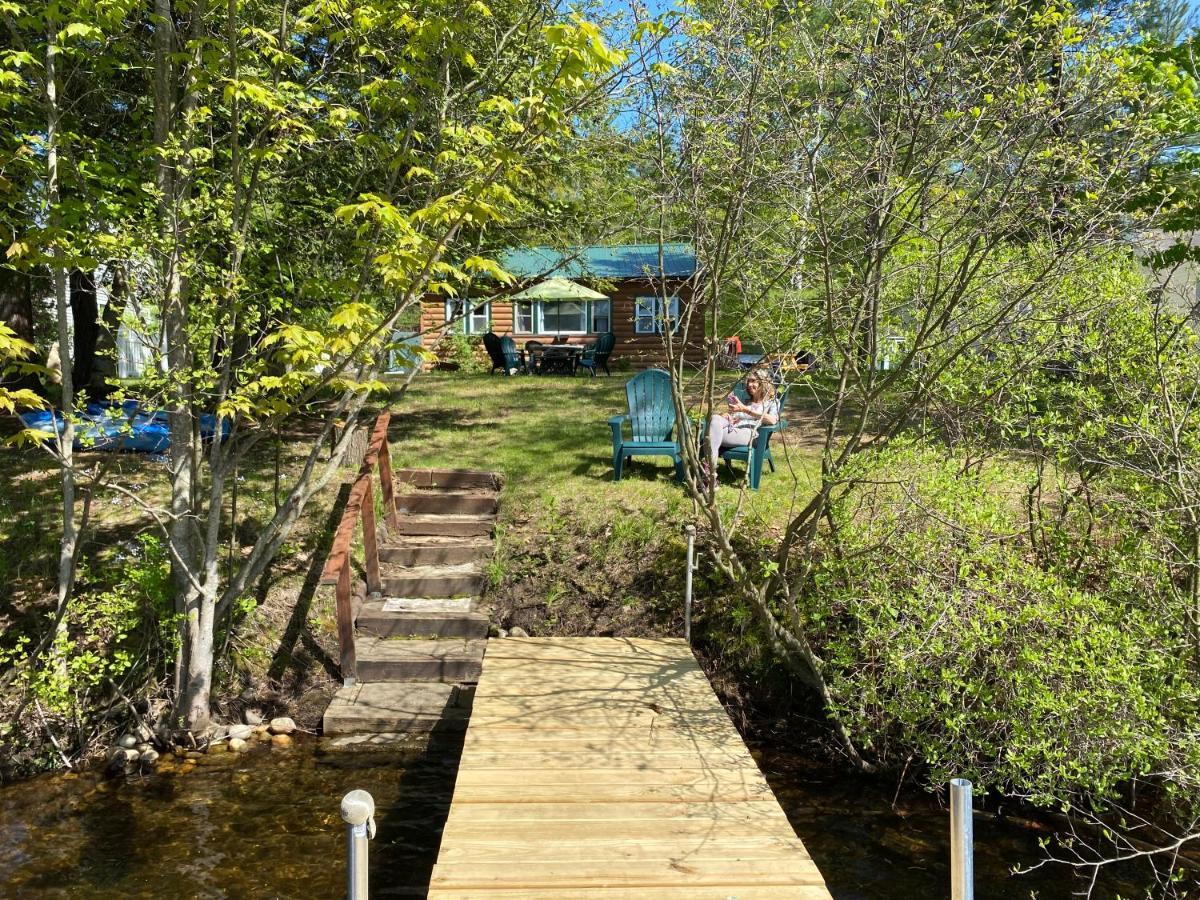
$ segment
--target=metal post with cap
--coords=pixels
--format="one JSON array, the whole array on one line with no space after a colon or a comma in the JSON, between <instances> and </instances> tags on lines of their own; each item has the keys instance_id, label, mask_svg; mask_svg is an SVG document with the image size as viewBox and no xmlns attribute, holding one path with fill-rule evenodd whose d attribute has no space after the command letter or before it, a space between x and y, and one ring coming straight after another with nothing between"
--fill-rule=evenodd
<instances>
[{"instance_id":1,"label":"metal post with cap","mask_svg":"<svg viewBox=\"0 0 1200 900\"><path fill-rule=\"evenodd\" d=\"M348 853L347 864L347 900L368 900L368 841L375 836L375 823L373 817L375 806L372 796L365 790L355 789L346 794L341 803L341 818L347 823Z\"/></svg>"},{"instance_id":2,"label":"metal post with cap","mask_svg":"<svg viewBox=\"0 0 1200 900\"><path fill-rule=\"evenodd\" d=\"M968 779L957 778L950 780L951 874L951 900L973 900L973 819L972 784Z\"/></svg>"}]
</instances>

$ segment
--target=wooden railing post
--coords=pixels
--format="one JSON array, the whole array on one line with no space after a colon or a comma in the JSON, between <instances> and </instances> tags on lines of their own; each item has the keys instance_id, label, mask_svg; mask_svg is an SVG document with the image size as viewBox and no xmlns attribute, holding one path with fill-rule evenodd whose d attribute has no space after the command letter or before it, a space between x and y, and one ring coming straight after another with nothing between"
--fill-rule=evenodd
<instances>
[{"instance_id":1,"label":"wooden railing post","mask_svg":"<svg viewBox=\"0 0 1200 900\"><path fill-rule=\"evenodd\" d=\"M346 686L354 684L356 679L356 660L353 604L351 594L351 547L355 529L361 519L363 532L364 558L368 594L380 595L382 591L376 514L372 484L374 470L378 467L380 494L386 520L393 529L398 527L393 479L387 437L390 413L384 412L377 418L359 475L352 488L321 579L323 584L336 584L336 611L342 674Z\"/></svg>"},{"instance_id":2,"label":"wooden railing post","mask_svg":"<svg viewBox=\"0 0 1200 900\"><path fill-rule=\"evenodd\" d=\"M388 425L391 420L391 413L380 413L370 441L376 446L377 451L375 463L379 470L379 499L383 499L383 518L394 534L400 526L400 521L396 516L396 483L391 476L391 449L388 445Z\"/></svg>"},{"instance_id":3,"label":"wooden railing post","mask_svg":"<svg viewBox=\"0 0 1200 900\"><path fill-rule=\"evenodd\" d=\"M347 557L339 570L336 587L336 605L340 658L340 666L344 683L348 687L356 682L356 650L355 646L349 558Z\"/></svg>"},{"instance_id":4,"label":"wooden railing post","mask_svg":"<svg viewBox=\"0 0 1200 900\"><path fill-rule=\"evenodd\" d=\"M398 530L398 521L394 491L394 483L390 458L390 450L387 438L387 422L391 416L385 413L380 417L382 424L381 444L378 460L378 466L380 482L380 490L385 520L389 529L395 534Z\"/></svg>"},{"instance_id":5,"label":"wooden railing post","mask_svg":"<svg viewBox=\"0 0 1200 900\"><path fill-rule=\"evenodd\" d=\"M362 476L365 480L366 486L364 491L361 512L367 591L368 595L382 593L382 588L377 540L377 529L371 476L368 472Z\"/></svg>"}]
</instances>

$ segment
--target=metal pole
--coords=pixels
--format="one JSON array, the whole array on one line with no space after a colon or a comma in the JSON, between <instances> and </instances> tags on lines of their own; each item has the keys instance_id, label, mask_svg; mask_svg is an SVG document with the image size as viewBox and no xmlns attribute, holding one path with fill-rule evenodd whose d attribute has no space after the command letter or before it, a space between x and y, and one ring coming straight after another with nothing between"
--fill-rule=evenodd
<instances>
[{"instance_id":1,"label":"metal pole","mask_svg":"<svg viewBox=\"0 0 1200 900\"><path fill-rule=\"evenodd\" d=\"M352 790L341 801L341 816L347 824L348 854L347 879L347 900L368 900L368 841L375 835L375 824L373 819L374 803L372 796L364 790Z\"/></svg>"},{"instance_id":2,"label":"metal pole","mask_svg":"<svg viewBox=\"0 0 1200 900\"><path fill-rule=\"evenodd\" d=\"M951 900L973 900L973 823L972 784L968 779L956 778L950 781L951 874Z\"/></svg>"},{"instance_id":3,"label":"metal pole","mask_svg":"<svg viewBox=\"0 0 1200 900\"><path fill-rule=\"evenodd\" d=\"M694 547L696 530L694 525L690 524L684 527L687 538L687 548L684 621L685 640L690 644L691 638L692 604L694 562Z\"/></svg>"}]
</instances>

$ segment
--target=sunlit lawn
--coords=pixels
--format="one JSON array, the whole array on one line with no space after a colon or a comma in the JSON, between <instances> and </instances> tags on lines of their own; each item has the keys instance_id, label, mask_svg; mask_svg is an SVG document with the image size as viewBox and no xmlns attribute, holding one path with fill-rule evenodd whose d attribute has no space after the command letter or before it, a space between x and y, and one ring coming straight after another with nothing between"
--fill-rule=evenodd
<instances>
[{"instance_id":1,"label":"sunlit lawn","mask_svg":"<svg viewBox=\"0 0 1200 900\"><path fill-rule=\"evenodd\" d=\"M574 519L588 525L603 520L615 510L627 512L642 509L660 514L664 524L681 523L692 507L684 488L674 483L672 463L664 457L635 458L618 484L612 481L610 416L626 412L625 384L630 375L590 378L437 374L418 377L405 395L394 402L391 435L396 466L464 467L497 470L508 477L504 496L505 518L520 520L545 508L572 509ZM817 451L819 436L812 411L799 395L784 412L790 427L771 440L779 472L764 472L761 491L746 493L746 510L772 520L786 514L796 490L805 495L819 470ZM721 503L734 503L740 493L743 469L738 464L734 474L722 468ZM725 391L738 376L730 372Z\"/></svg>"}]
</instances>

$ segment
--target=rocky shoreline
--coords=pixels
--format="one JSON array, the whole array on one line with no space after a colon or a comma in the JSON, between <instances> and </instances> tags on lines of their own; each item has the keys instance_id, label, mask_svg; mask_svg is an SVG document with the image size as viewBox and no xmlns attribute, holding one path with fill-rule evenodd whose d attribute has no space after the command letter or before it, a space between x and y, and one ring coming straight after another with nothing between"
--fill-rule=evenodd
<instances>
[{"instance_id":1,"label":"rocky shoreline","mask_svg":"<svg viewBox=\"0 0 1200 900\"><path fill-rule=\"evenodd\" d=\"M139 773L175 770L183 774L199 766L218 765L258 746L285 749L292 746L298 727L292 718L284 716L276 717L267 722L256 711L248 709L244 714L245 722L226 724L215 723L200 735L191 736L190 745L158 739L144 724L134 731L122 734L108 752L105 772L112 777L122 777Z\"/></svg>"}]
</instances>

